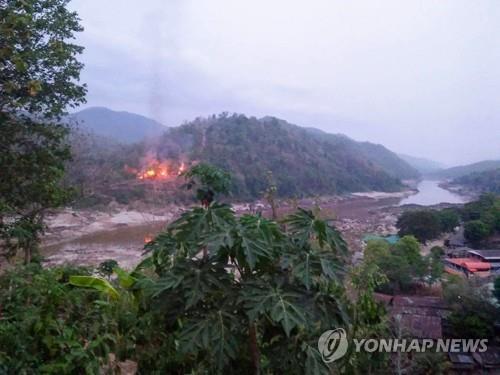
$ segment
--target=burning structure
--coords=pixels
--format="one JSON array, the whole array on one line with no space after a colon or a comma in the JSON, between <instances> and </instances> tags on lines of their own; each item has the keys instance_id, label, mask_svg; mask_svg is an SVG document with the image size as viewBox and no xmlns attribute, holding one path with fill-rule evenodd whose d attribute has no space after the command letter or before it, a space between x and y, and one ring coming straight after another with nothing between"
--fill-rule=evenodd
<instances>
[{"instance_id":1,"label":"burning structure","mask_svg":"<svg viewBox=\"0 0 500 375\"><path fill-rule=\"evenodd\" d=\"M127 203L138 201L145 203L163 204L174 201L183 201L187 196L184 191L180 187L185 180L179 176L189 168L189 164L183 161L170 159L162 159L150 157L146 157L139 162L137 166L124 165L122 177L126 177L119 182L108 186L106 194L114 198L119 203Z\"/></svg>"},{"instance_id":2,"label":"burning structure","mask_svg":"<svg viewBox=\"0 0 500 375\"><path fill-rule=\"evenodd\" d=\"M126 165L124 168L126 172L130 174L135 176L137 180L150 180L155 181L168 180L178 176L182 174L186 169L186 165L184 162L168 161L160 161L156 159L152 159L144 163L144 167L140 169L132 168Z\"/></svg>"}]
</instances>

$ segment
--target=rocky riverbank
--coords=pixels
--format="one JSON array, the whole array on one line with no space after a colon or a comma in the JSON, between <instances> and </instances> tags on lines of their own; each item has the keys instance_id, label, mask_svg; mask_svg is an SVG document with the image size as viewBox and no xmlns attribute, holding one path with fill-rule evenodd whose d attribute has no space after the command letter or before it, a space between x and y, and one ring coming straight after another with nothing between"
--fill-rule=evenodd
<instances>
[{"instance_id":1,"label":"rocky riverbank","mask_svg":"<svg viewBox=\"0 0 500 375\"><path fill-rule=\"evenodd\" d=\"M107 259L115 259L123 266L132 266L141 260L144 243L157 234L169 222L186 210L187 206L169 205L162 207L131 207L115 205L104 211L65 209L53 212L46 218L47 230L42 243L42 250L48 264L53 265L68 262L76 264L89 264L96 265ZM359 251L362 247L362 237L369 232L383 235L396 233L395 225L399 209L397 205L402 198L412 193L412 190L401 193L384 193L374 192L293 200L282 200L278 202L278 213L280 217L294 211L297 206L311 209L319 206L321 218L332 220L341 231L352 251ZM271 217L270 205L262 200L249 203L234 204L233 207L238 214L260 212L265 216Z\"/></svg>"}]
</instances>

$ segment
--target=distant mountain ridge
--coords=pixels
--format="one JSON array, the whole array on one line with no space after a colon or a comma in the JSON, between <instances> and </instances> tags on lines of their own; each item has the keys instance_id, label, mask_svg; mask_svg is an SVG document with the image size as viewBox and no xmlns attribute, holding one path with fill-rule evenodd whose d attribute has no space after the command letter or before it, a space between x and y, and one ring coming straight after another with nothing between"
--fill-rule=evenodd
<instances>
[{"instance_id":1,"label":"distant mountain ridge","mask_svg":"<svg viewBox=\"0 0 500 375\"><path fill-rule=\"evenodd\" d=\"M446 168L443 164L430 159L403 154L398 154L398 157L405 161L422 174L426 174L438 171Z\"/></svg>"},{"instance_id":2,"label":"distant mountain ridge","mask_svg":"<svg viewBox=\"0 0 500 375\"><path fill-rule=\"evenodd\" d=\"M103 107L91 107L72 114L68 116L68 121L77 125L81 130L88 131L97 135L112 139L118 142L128 144L142 141L146 138L159 136L169 128L154 120L141 115L123 111L116 111Z\"/></svg>"},{"instance_id":3,"label":"distant mountain ridge","mask_svg":"<svg viewBox=\"0 0 500 375\"><path fill-rule=\"evenodd\" d=\"M100 179L93 178L96 191L108 194L110 181L118 185L135 176L124 173L125 168L137 170L144 168L147 160L163 160L212 163L229 171L233 178L233 199L252 199L260 197L268 185L267 175L271 171L281 197L327 195L348 192L376 190L381 191L398 191L405 188L401 180L419 178L419 172L382 145L365 142L357 142L342 134L330 134L314 128L304 128L273 117L256 118L238 114L225 114L196 119L180 126L167 128L150 119L123 112L117 112L99 108L80 111L75 117L81 122L80 128L89 130L92 135L112 140L103 143L92 137L78 150L80 163L74 167L74 179L83 174L82 168L90 168L89 176L96 170L102 171ZM145 130L140 129L142 122L151 125ZM121 192L134 197L137 192ZM148 139L147 134L154 134L154 139ZM131 120L125 122L122 117Z\"/></svg>"},{"instance_id":4,"label":"distant mountain ridge","mask_svg":"<svg viewBox=\"0 0 500 375\"><path fill-rule=\"evenodd\" d=\"M468 175L469 174L477 172L483 172L500 168L500 160L486 160L466 165L449 168L438 171L432 173L433 176L439 178L445 178L452 179Z\"/></svg>"},{"instance_id":5,"label":"distant mountain ridge","mask_svg":"<svg viewBox=\"0 0 500 375\"><path fill-rule=\"evenodd\" d=\"M316 129L303 128L273 117L258 118L235 114L202 118L172 129L159 140L158 157L171 158L186 156L191 160L208 162L227 169L233 176L236 196L247 198L261 196L266 187L266 176L268 171L272 172L281 196L298 196L372 190L395 191L403 188L400 178L418 177L418 172L384 147L366 142L357 142L343 135L329 134Z\"/></svg>"}]
</instances>

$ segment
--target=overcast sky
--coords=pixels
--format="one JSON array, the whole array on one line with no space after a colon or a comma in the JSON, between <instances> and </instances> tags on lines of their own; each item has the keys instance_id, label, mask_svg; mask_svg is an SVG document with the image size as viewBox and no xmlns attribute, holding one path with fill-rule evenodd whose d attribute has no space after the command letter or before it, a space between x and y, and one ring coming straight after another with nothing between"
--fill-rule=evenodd
<instances>
[{"instance_id":1,"label":"overcast sky","mask_svg":"<svg viewBox=\"0 0 500 375\"><path fill-rule=\"evenodd\" d=\"M85 30L77 39L86 48L82 60L86 64L82 77L89 89L87 106L101 106L143 114L168 125L176 125L196 117L227 111L257 116L272 115L292 122L383 144L394 151L435 159L450 165L500 157L500 1L440 0L418 1L250 0L74 0L71 5L80 15Z\"/></svg>"}]
</instances>

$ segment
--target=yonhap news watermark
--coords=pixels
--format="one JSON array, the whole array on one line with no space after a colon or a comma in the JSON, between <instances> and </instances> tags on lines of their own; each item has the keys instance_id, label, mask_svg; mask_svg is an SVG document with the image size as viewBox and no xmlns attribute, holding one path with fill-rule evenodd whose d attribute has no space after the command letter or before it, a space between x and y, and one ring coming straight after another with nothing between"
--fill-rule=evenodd
<instances>
[{"instance_id":1,"label":"yonhap news watermark","mask_svg":"<svg viewBox=\"0 0 500 375\"><path fill-rule=\"evenodd\" d=\"M376 339L372 338L362 339L355 339L349 340L346 332L342 327L337 329L325 331L320 337L318 341L318 349L325 363L331 363L343 357L347 352L350 346L356 352L362 352L373 353L377 352L400 353L404 353L417 352L415 353L430 352L461 353L487 352L488 347L488 339L412 339L398 338Z\"/></svg>"}]
</instances>

